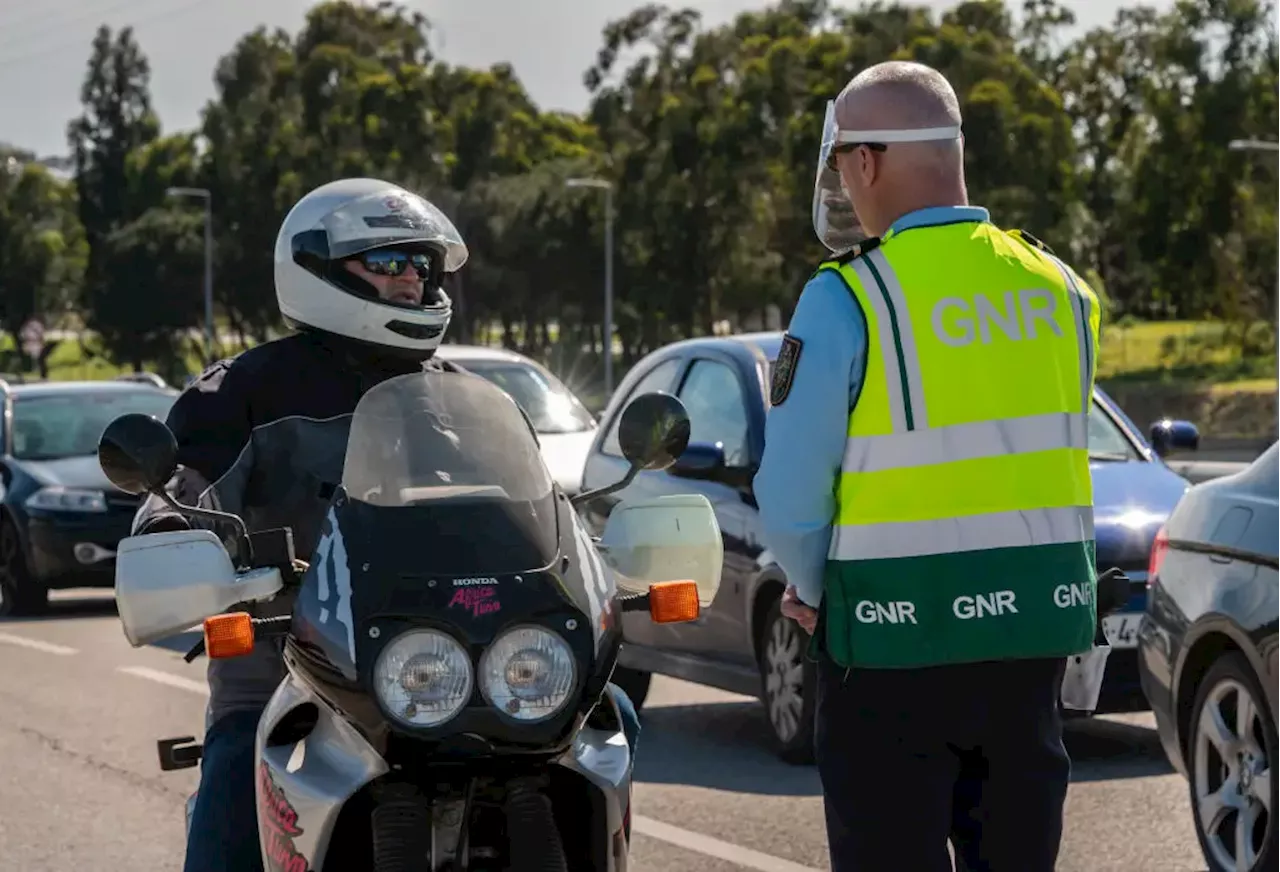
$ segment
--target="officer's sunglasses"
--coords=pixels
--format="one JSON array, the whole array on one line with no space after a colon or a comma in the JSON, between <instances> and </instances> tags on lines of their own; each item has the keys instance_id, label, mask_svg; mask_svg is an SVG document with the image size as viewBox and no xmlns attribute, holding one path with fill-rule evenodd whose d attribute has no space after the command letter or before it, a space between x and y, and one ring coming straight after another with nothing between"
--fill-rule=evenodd
<instances>
[{"instance_id":1,"label":"officer's sunglasses","mask_svg":"<svg viewBox=\"0 0 1280 872\"><path fill-rule=\"evenodd\" d=\"M837 155L851 152L856 149L862 147L866 147L874 151L881 152L886 151L887 147L885 143L857 142L850 143L840 143L832 147L827 157L826 164L827 169L833 172L838 172Z\"/></svg>"},{"instance_id":2,"label":"officer's sunglasses","mask_svg":"<svg viewBox=\"0 0 1280 872\"><path fill-rule=\"evenodd\" d=\"M427 279L431 271L432 261L430 254L419 252L410 252L393 249L378 249L362 253L351 258L362 265L366 270L376 275L391 277L402 276L411 266L419 279Z\"/></svg>"}]
</instances>

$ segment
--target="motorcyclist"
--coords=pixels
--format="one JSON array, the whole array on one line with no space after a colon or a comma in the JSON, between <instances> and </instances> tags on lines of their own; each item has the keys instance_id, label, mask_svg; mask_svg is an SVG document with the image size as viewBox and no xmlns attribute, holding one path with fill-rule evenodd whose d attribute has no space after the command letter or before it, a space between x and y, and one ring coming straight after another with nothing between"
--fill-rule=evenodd
<instances>
[{"instance_id":1,"label":"motorcyclist","mask_svg":"<svg viewBox=\"0 0 1280 872\"><path fill-rule=\"evenodd\" d=\"M176 401L166 421L177 441L179 468L169 484L170 494L180 502L239 514L251 531L291 526L298 558L310 559L333 488L340 482L351 415L362 394L384 380L416 371L460 371L456 366L432 358L450 322L452 308L441 282L467 261L468 249L451 221L430 202L396 185L373 179L346 179L323 185L303 197L285 217L275 245L275 287L280 312L297 331L210 366ZM284 676L281 641L261 640L248 657L208 662L209 692L200 786L190 825L184 872L250 872L262 869L258 837L253 765L255 733L260 714ZM134 535L191 527L192 523L152 496L140 508L134 522ZM638 728L634 707L621 691L611 687L623 713L624 728L633 747ZM251 608L259 617L288 613L290 602Z\"/></svg>"}]
</instances>

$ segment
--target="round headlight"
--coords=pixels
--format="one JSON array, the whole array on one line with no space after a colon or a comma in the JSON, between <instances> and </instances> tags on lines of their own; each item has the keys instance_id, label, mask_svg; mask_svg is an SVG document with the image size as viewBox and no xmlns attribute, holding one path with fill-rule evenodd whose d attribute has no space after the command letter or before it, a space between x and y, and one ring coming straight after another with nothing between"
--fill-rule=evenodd
<instances>
[{"instance_id":1,"label":"round headlight","mask_svg":"<svg viewBox=\"0 0 1280 872\"><path fill-rule=\"evenodd\" d=\"M469 701L473 686L473 674L470 659L460 644L448 635L433 630L413 630L405 633L388 644L379 655L373 672L375 692L382 705L395 720L409 727L435 727L453 718Z\"/></svg>"},{"instance_id":2,"label":"round headlight","mask_svg":"<svg viewBox=\"0 0 1280 872\"><path fill-rule=\"evenodd\" d=\"M502 635L485 651L480 664L481 691L490 704L507 716L520 721L539 721L555 715L568 700L576 680L576 664L570 647L559 635L538 627L527 626L515 628Z\"/></svg>"}]
</instances>

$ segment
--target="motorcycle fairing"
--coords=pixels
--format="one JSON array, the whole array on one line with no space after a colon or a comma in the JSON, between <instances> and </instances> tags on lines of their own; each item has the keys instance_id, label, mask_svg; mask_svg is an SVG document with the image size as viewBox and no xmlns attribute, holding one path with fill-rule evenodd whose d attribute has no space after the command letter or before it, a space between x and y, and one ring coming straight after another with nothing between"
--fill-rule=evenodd
<instances>
[{"instance_id":1,"label":"motorcycle fairing","mask_svg":"<svg viewBox=\"0 0 1280 872\"><path fill-rule=\"evenodd\" d=\"M384 759L359 733L291 673L277 689L260 718L255 741L255 792L264 865L268 872L320 872L339 813L347 800L365 785L390 770ZM305 704L315 705L320 713L315 725L306 736L295 742L271 745L268 740L286 717Z\"/></svg>"},{"instance_id":2,"label":"motorcycle fairing","mask_svg":"<svg viewBox=\"0 0 1280 872\"><path fill-rule=\"evenodd\" d=\"M270 872L326 872L325 861L342 807L360 790L390 771L383 758L351 725L292 673L280 685L260 719L256 737L256 768L255 791L264 868ZM631 793L631 757L625 736L621 730L584 727L553 764L576 773L605 798L607 833L614 834L622 828ZM307 704L315 706L320 716L308 734L299 740L273 744L268 741L288 716ZM626 872L626 844L613 844L606 872ZM613 706L612 698L606 695L600 704Z\"/></svg>"}]
</instances>

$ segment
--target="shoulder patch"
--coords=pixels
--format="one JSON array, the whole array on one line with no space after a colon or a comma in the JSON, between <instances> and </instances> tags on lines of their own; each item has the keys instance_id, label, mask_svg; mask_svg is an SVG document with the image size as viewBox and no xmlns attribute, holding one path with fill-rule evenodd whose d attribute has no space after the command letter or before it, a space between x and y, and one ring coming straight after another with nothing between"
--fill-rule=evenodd
<instances>
[{"instance_id":1,"label":"shoulder patch","mask_svg":"<svg viewBox=\"0 0 1280 872\"><path fill-rule=\"evenodd\" d=\"M783 336L781 347L773 367L770 394L770 402L772 406L781 405L786 399L789 394L803 346L803 342L788 333Z\"/></svg>"},{"instance_id":2,"label":"shoulder patch","mask_svg":"<svg viewBox=\"0 0 1280 872\"><path fill-rule=\"evenodd\" d=\"M1011 232L1032 246L1051 255L1056 256L1055 252L1045 243L1027 231L1022 229L1018 229Z\"/></svg>"}]
</instances>

